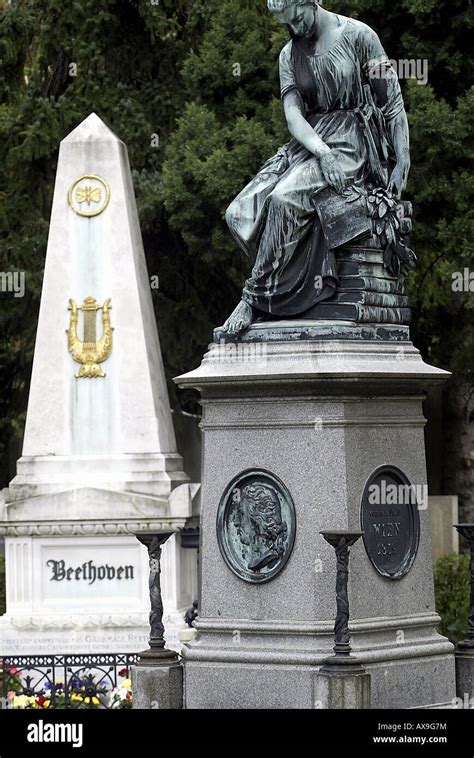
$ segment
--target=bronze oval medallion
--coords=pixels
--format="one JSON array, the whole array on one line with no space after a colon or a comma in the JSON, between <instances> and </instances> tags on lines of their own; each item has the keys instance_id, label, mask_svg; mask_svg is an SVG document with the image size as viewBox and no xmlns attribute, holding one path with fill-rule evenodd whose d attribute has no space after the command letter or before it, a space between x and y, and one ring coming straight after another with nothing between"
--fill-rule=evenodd
<instances>
[{"instance_id":1,"label":"bronze oval medallion","mask_svg":"<svg viewBox=\"0 0 474 758\"><path fill-rule=\"evenodd\" d=\"M247 582L258 583L268 581L276 576L283 568L292 552L296 529L295 509L290 493L282 482L275 475L263 470L245 470L233 479L227 487L220 501L217 518L217 534L219 546L223 557L229 568L240 578Z\"/></svg>"},{"instance_id":2,"label":"bronze oval medallion","mask_svg":"<svg viewBox=\"0 0 474 758\"><path fill-rule=\"evenodd\" d=\"M390 579L399 579L406 575L412 566L418 551L420 532L419 504L417 500L416 490L402 471L393 466L382 466L371 475L365 486L361 507L361 528L364 532L363 539L366 551L374 567L381 575Z\"/></svg>"}]
</instances>

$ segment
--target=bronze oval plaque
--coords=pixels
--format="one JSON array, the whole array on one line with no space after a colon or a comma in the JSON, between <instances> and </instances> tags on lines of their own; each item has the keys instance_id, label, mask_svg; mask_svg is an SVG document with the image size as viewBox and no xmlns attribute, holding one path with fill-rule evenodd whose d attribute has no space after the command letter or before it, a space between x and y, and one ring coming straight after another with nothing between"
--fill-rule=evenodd
<instances>
[{"instance_id":1,"label":"bronze oval plaque","mask_svg":"<svg viewBox=\"0 0 474 758\"><path fill-rule=\"evenodd\" d=\"M223 557L230 569L240 578L247 582L258 583L268 581L276 576L284 567L293 549L296 530L295 508L290 494L284 484L274 475L264 470L245 470L232 480L226 489L220 501L217 519L217 534L219 546Z\"/></svg>"},{"instance_id":2,"label":"bronze oval plaque","mask_svg":"<svg viewBox=\"0 0 474 758\"><path fill-rule=\"evenodd\" d=\"M392 579L399 579L406 575L412 566L418 551L420 532L419 506L416 489L402 471L393 466L383 466L375 471L367 481L362 498L361 513L361 528L364 532L363 539L367 554L376 570L383 576Z\"/></svg>"}]
</instances>

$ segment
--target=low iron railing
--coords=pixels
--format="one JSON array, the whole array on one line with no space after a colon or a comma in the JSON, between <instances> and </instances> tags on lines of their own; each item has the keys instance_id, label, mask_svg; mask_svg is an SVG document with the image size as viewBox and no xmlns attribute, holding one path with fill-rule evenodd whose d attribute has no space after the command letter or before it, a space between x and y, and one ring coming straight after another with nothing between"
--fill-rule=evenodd
<instances>
[{"instance_id":1,"label":"low iron railing","mask_svg":"<svg viewBox=\"0 0 474 758\"><path fill-rule=\"evenodd\" d=\"M130 676L130 667L138 662L138 654L103 654L32 655L0 656L1 708L49 709L53 708L76 709L93 709L132 708Z\"/></svg>"}]
</instances>

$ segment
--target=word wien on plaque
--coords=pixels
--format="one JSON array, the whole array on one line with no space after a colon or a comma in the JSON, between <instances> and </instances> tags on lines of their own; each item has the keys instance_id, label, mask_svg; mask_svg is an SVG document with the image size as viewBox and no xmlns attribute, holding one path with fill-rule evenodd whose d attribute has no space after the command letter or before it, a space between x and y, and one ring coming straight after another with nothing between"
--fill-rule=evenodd
<instances>
[{"instance_id":1,"label":"word wien on plaque","mask_svg":"<svg viewBox=\"0 0 474 758\"><path fill-rule=\"evenodd\" d=\"M417 500L416 489L402 471L393 466L384 466L377 469L367 481L362 498L361 511L361 526L365 548L369 558L378 573L390 579L400 579L408 573L416 557L419 545L420 529L419 504Z\"/></svg>"}]
</instances>

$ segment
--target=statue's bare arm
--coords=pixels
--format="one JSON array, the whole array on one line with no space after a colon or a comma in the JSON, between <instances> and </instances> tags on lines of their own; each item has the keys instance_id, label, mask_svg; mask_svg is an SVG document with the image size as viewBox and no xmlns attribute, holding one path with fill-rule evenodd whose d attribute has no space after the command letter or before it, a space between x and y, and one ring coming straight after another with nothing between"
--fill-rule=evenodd
<instances>
[{"instance_id":1,"label":"statue's bare arm","mask_svg":"<svg viewBox=\"0 0 474 758\"><path fill-rule=\"evenodd\" d=\"M315 132L306 119L304 113L304 104L301 95L295 88L285 94L283 101L283 105L288 128L291 134L310 152L318 157L331 152L330 149L324 142Z\"/></svg>"},{"instance_id":2,"label":"statue's bare arm","mask_svg":"<svg viewBox=\"0 0 474 758\"><path fill-rule=\"evenodd\" d=\"M328 184L339 192L343 191L347 181L344 173L331 150L317 134L305 118L304 104L301 95L295 88L286 93L283 99L283 105L289 132L304 147L318 158L323 174Z\"/></svg>"}]
</instances>

